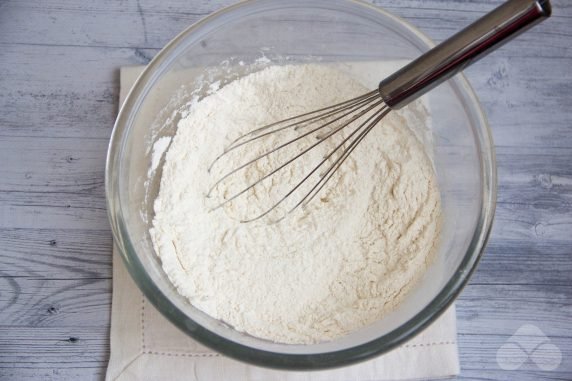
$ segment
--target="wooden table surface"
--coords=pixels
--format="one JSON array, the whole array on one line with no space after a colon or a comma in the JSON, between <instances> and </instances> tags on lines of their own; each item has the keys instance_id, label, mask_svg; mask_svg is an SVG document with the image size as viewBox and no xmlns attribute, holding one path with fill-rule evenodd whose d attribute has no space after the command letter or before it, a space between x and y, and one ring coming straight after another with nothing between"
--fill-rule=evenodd
<instances>
[{"instance_id":1,"label":"wooden table surface","mask_svg":"<svg viewBox=\"0 0 572 381\"><path fill-rule=\"evenodd\" d=\"M104 168L107 145L117 111L119 66L145 64L167 42L188 25L235 0L83 0L0 0L0 239L0 380L102 380L109 355L112 238L107 219L104 189ZM496 144L499 181L498 205L493 233L481 264L457 302L461 379L502 380L572 380L572 1L554 0L552 18L465 72L487 111ZM408 0L404 1L378 0L378 4L410 21L438 42L499 4L500 0ZM528 347L535 342L534 333L511 339L521 347L502 346L524 324L534 324L554 346ZM508 357L525 361L517 370L506 370Z\"/></svg>"}]
</instances>

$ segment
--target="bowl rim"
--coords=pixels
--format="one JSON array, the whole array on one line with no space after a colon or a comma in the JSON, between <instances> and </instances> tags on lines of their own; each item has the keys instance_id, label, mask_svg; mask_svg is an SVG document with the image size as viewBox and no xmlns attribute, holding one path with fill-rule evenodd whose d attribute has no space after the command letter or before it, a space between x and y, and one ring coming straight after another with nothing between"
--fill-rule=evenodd
<instances>
[{"instance_id":1,"label":"bowl rim","mask_svg":"<svg viewBox=\"0 0 572 381\"><path fill-rule=\"evenodd\" d=\"M491 231L496 204L497 180L495 154L491 131L481 104L465 76L461 72L452 79L457 88L457 94L475 107L475 116L482 128L475 132L477 143L485 147L480 147L482 188L482 203L476 227L465 255L451 278L429 304L407 321L389 333L353 347L326 353L308 354L279 353L250 347L225 338L213 332L194 321L171 301L165 295L153 282L137 255L128 233L119 202L119 188L112 175L114 167L120 163L119 159L123 148L120 144L133 118L132 110L144 96L141 89L157 76L158 69L185 39L197 29L223 16L253 4L273 2L273 0L247 0L218 10L188 27L167 44L149 63L133 85L119 111L109 142L105 171L105 189L108 215L115 243L130 275L149 301L169 320L184 332L204 345L229 357L259 366L291 370L316 370L344 366L363 361L387 352L416 336L440 316L454 301L467 283L482 256ZM373 12L379 13L407 29L429 48L436 45L433 41L413 25L381 8L361 0L340 0L364 7Z\"/></svg>"}]
</instances>

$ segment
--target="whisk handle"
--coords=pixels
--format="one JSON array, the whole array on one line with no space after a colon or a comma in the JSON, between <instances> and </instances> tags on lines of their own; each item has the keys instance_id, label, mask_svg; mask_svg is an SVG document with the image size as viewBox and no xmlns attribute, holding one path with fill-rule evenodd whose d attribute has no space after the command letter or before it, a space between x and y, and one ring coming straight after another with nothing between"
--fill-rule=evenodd
<instances>
[{"instance_id":1,"label":"whisk handle","mask_svg":"<svg viewBox=\"0 0 572 381\"><path fill-rule=\"evenodd\" d=\"M510 40L551 15L551 6L549 0L509 0L448 39L427 52L380 83L379 90L384 101L391 109L399 109L451 77L471 64Z\"/></svg>"}]
</instances>

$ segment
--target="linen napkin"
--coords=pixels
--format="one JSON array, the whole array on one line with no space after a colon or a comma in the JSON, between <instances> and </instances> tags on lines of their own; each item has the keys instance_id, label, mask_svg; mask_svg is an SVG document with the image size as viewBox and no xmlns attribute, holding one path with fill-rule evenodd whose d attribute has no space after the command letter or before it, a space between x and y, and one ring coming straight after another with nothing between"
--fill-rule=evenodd
<instances>
[{"instance_id":1,"label":"linen napkin","mask_svg":"<svg viewBox=\"0 0 572 381\"><path fill-rule=\"evenodd\" d=\"M242 363L223 356L203 346L186 335L168 321L146 300L129 275L116 248L113 250L113 292L110 340L111 352L106 377L107 381L144 380L161 380L274 381L357 381L406 380L440 378L450 377L459 374L460 370L456 338L456 318L454 306L448 309L442 316L423 332L402 346L386 354L365 362L342 368L323 371L297 372L268 369ZM143 68L140 67L123 67L121 71L120 104Z\"/></svg>"}]
</instances>

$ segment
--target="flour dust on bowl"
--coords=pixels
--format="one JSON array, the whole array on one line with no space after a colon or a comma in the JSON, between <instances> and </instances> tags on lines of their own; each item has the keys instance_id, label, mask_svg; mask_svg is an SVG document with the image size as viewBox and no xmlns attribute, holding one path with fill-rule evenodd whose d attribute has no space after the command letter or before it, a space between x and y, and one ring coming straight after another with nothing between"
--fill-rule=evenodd
<instances>
[{"instance_id":1,"label":"flour dust on bowl","mask_svg":"<svg viewBox=\"0 0 572 381\"><path fill-rule=\"evenodd\" d=\"M265 196L282 193L282 181L263 183L262 188L212 211L215 201L252 180L268 162L248 171L206 198L215 175L223 174L225 166L205 171L224 147L253 121L260 124L344 100L376 87L378 81L433 47L429 39L403 21L378 8L357 1L258 1L244 2L217 12L186 30L163 49L141 75L120 111L111 141L106 172L106 192L115 241L134 280L158 310L188 335L224 354L253 364L288 369L319 369L355 363L390 350L420 332L452 303L478 262L492 222L496 192L494 153L486 120L467 81L459 75L399 112L393 113L362 142L332 180L333 184L309 204L274 225L263 219L246 224L240 222ZM306 170L304 160L289 175ZM387 220L388 211L401 217Z\"/></svg>"}]
</instances>

